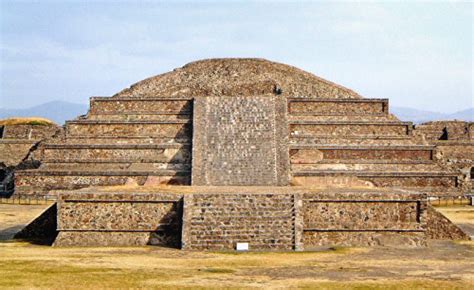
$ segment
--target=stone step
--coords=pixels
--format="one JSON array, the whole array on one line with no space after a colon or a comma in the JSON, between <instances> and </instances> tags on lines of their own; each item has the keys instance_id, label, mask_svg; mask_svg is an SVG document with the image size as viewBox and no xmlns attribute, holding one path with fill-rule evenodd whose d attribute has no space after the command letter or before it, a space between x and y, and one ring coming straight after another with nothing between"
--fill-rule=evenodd
<instances>
[{"instance_id":1,"label":"stone step","mask_svg":"<svg viewBox=\"0 0 474 290\"><path fill-rule=\"evenodd\" d=\"M141 160L138 162L131 162L128 160L117 159L112 161L94 160L85 160L70 162L53 161L43 162L41 165L41 169L48 170L95 170L106 171L110 170L114 171L119 170L144 171L169 170L186 171L191 171L191 163L181 163L159 162L151 160Z\"/></svg>"},{"instance_id":2,"label":"stone step","mask_svg":"<svg viewBox=\"0 0 474 290\"><path fill-rule=\"evenodd\" d=\"M192 114L192 98L158 98L112 97L90 97L90 106L89 115L112 114L134 114L138 115L143 114L167 114L171 113L178 114Z\"/></svg>"},{"instance_id":3,"label":"stone step","mask_svg":"<svg viewBox=\"0 0 474 290\"><path fill-rule=\"evenodd\" d=\"M375 137L407 137L412 136L412 122L395 122L391 121L381 122L353 121L291 121L289 126L290 130L290 137L295 138L320 137L332 137L345 138L366 136Z\"/></svg>"},{"instance_id":4,"label":"stone step","mask_svg":"<svg viewBox=\"0 0 474 290\"><path fill-rule=\"evenodd\" d=\"M190 171L160 170L149 171L141 170L134 171L126 170L118 170L114 171L110 170L88 170L46 170L38 169L36 170L19 170L15 172L15 194L26 194L37 195L46 194L52 190L65 190L78 189L93 186L113 186L131 184L146 185L173 184L188 185L190 182Z\"/></svg>"},{"instance_id":5,"label":"stone step","mask_svg":"<svg viewBox=\"0 0 474 290\"><path fill-rule=\"evenodd\" d=\"M142 114L138 113L130 114L132 113L122 114L108 114L102 113L104 114L92 114L87 116L87 120L99 120L122 121L126 122L131 121L169 121L182 120L186 120L190 121L192 118L192 114L176 114L160 113L162 114L144 113Z\"/></svg>"},{"instance_id":6,"label":"stone step","mask_svg":"<svg viewBox=\"0 0 474 290\"><path fill-rule=\"evenodd\" d=\"M339 115L345 116L354 115L361 115L365 116L376 115L388 115L388 99L335 99L313 98L288 98L288 111L289 115Z\"/></svg>"},{"instance_id":7,"label":"stone step","mask_svg":"<svg viewBox=\"0 0 474 290\"><path fill-rule=\"evenodd\" d=\"M59 141L55 144L79 145L86 145L90 144L101 145L138 145L145 144L143 145L164 144L172 144L176 143L183 144L188 144L191 142L192 136L165 137L134 136L132 137L122 136L118 137L110 136L70 136L67 138Z\"/></svg>"},{"instance_id":8,"label":"stone step","mask_svg":"<svg viewBox=\"0 0 474 290\"><path fill-rule=\"evenodd\" d=\"M45 162L77 162L90 160L94 160L98 162L113 162L117 160L121 162L141 162L145 161L150 162L191 163L191 147L188 145L184 145L176 143L170 143L168 144L113 144L46 144L42 150L42 160Z\"/></svg>"},{"instance_id":9,"label":"stone step","mask_svg":"<svg viewBox=\"0 0 474 290\"><path fill-rule=\"evenodd\" d=\"M250 242L252 249L261 249L267 247L290 250L295 247L295 199L293 194L275 194L271 193L261 194L251 194L227 193L223 194L207 193L184 195L183 226L183 249L218 248L232 250L237 242ZM223 192L227 192L228 188L223 188Z\"/></svg>"},{"instance_id":10,"label":"stone step","mask_svg":"<svg viewBox=\"0 0 474 290\"><path fill-rule=\"evenodd\" d=\"M301 115L288 115L286 119L290 122L306 121L309 122L326 122L343 121L347 122L354 121L364 121L377 122L396 121L400 121L393 115L389 114L387 115L328 115L317 115L313 116Z\"/></svg>"},{"instance_id":11,"label":"stone step","mask_svg":"<svg viewBox=\"0 0 474 290\"><path fill-rule=\"evenodd\" d=\"M134 137L177 138L183 138L190 137L192 133L192 126L188 120L162 121L131 121L127 122L121 121L102 121L83 120L67 121L66 123L66 137L79 137L100 136L104 137L109 136L115 136L120 137L125 136L130 137Z\"/></svg>"},{"instance_id":12,"label":"stone step","mask_svg":"<svg viewBox=\"0 0 474 290\"><path fill-rule=\"evenodd\" d=\"M362 180L367 181L378 187L395 187L417 189L429 188L431 189L435 188L439 190L451 190L459 187L458 174L456 173L438 172L402 172L378 171L324 170L302 170L300 171L293 172L293 177L297 179L305 185L324 183L326 179L330 179L336 177L356 177Z\"/></svg>"},{"instance_id":13,"label":"stone step","mask_svg":"<svg viewBox=\"0 0 474 290\"><path fill-rule=\"evenodd\" d=\"M357 160L346 160L339 162L320 162L313 164L291 164L291 171L296 172L300 171L313 170L336 170L359 171L374 171L411 172L436 171L440 171L444 168L435 163L427 163L423 161L417 162L384 163L379 162L377 163L363 163Z\"/></svg>"},{"instance_id":14,"label":"stone step","mask_svg":"<svg viewBox=\"0 0 474 290\"><path fill-rule=\"evenodd\" d=\"M323 146L374 146L408 146L415 145L424 144L421 140L408 136L399 137L391 136L347 136L343 138L327 136L314 137L306 136L292 136L289 140L290 146L298 146L302 145L307 146L316 146L314 145Z\"/></svg>"},{"instance_id":15,"label":"stone step","mask_svg":"<svg viewBox=\"0 0 474 290\"><path fill-rule=\"evenodd\" d=\"M354 160L370 163L383 163L416 162L420 161L429 162L433 162L433 156L434 146L348 146L340 145L336 146L322 145L290 145L290 161L294 164L309 164L322 162L339 161L347 161L351 162Z\"/></svg>"}]
</instances>

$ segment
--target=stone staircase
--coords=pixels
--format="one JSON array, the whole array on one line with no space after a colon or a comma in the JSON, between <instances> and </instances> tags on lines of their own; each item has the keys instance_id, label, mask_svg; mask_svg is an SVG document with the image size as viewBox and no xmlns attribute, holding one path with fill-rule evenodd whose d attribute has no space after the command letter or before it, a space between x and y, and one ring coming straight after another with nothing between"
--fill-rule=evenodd
<instances>
[{"instance_id":1,"label":"stone staircase","mask_svg":"<svg viewBox=\"0 0 474 290\"><path fill-rule=\"evenodd\" d=\"M423 145L422 139L413 135L413 123L399 121L388 113L388 101L384 99L308 99L289 98L288 103L288 118L290 134L290 161L293 183L300 185L333 184L349 182L355 186L354 178L375 186L386 187L394 187L425 192L431 195L462 194L458 173L450 170L437 162L435 158L435 146Z\"/></svg>"},{"instance_id":2,"label":"stone staircase","mask_svg":"<svg viewBox=\"0 0 474 290\"><path fill-rule=\"evenodd\" d=\"M286 193L273 194L271 190L267 193L260 194L227 192L228 188L216 193L188 194L184 196L183 235L182 248L196 250L230 250L235 249L236 244L240 242L249 242L251 250L294 250L296 236L295 213L295 202L294 194Z\"/></svg>"},{"instance_id":3,"label":"stone staircase","mask_svg":"<svg viewBox=\"0 0 474 290\"><path fill-rule=\"evenodd\" d=\"M89 186L126 185L189 184L190 180L192 124L192 100L185 98L149 98L145 99L120 97L111 98L93 97L90 104L90 109L87 116L66 122L64 136L50 141L39 148L39 154L42 164L38 170L20 170L15 173L15 181L16 193L25 194L44 194L52 190L76 189Z\"/></svg>"}]
</instances>

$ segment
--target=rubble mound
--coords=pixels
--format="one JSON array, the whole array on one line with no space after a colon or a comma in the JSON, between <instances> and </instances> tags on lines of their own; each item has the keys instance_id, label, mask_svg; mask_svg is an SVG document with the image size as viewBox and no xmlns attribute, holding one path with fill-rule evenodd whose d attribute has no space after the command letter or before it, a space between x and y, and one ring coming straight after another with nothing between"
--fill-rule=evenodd
<instances>
[{"instance_id":1,"label":"rubble mound","mask_svg":"<svg viewBox=\"0 0 474 290\"><path fill-rule=\"evenodd\" d=\"M356 92L289 65L269 61L264 59L244 58L226 58L224 59L211 59L192 62L172 71L143 80L122 91L115 95L119 97L170 97L185 96L189 97L198 96L241 96L274 94L286 96L299 96L329 98L362 98Z\"/></svg>"}]
</instances>

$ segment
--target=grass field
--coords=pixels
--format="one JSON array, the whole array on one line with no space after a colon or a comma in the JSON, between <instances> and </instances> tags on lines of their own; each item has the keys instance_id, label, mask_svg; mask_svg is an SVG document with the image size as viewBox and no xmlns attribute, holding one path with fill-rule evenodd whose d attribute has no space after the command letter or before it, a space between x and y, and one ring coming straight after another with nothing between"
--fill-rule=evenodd
<instances>
[{"instance_id":1,"label":"grass field","mask_svg":"<svg viewBox=\"0 0 474 290\"><path fill-rule=\"evenodd\" d=\"M433 289L474 289L474 241L463 242L441 241L431 242L428 248L333 248L312 252L272 253L236 253L192 252L156 247L88 248L55 248L8 240L0 242L0 288L72 288L76 289L91 288L188 288L196 287L205 288L263 288L396 289L418 288ZM29 206L15 206L19 216L26 217ZM13 205L0 205L0 213L5 207ZM467 219L471 218L474 211L467 214ZM461 213L466 219L466 212Z\"/></svg>"}]
</instances>

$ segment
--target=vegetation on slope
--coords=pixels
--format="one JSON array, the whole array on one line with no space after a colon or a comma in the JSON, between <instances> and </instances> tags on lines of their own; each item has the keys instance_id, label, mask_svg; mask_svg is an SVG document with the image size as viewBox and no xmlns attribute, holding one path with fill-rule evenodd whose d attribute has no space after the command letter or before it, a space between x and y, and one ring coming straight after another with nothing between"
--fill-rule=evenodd
<instances>
[{"instance_id":1,"label":"vegetation on slope","mask_svg":"<svg viewBox=\"0 0 474 290\"><path fill-rule=\"evenodd\" d=\"M38 125L45 126L52 125L56 124L52 121L48 119L39 117L17 117L13 118L9 118L0 120L0 126L11 125Z\"/></svg>"}]
</instances>

